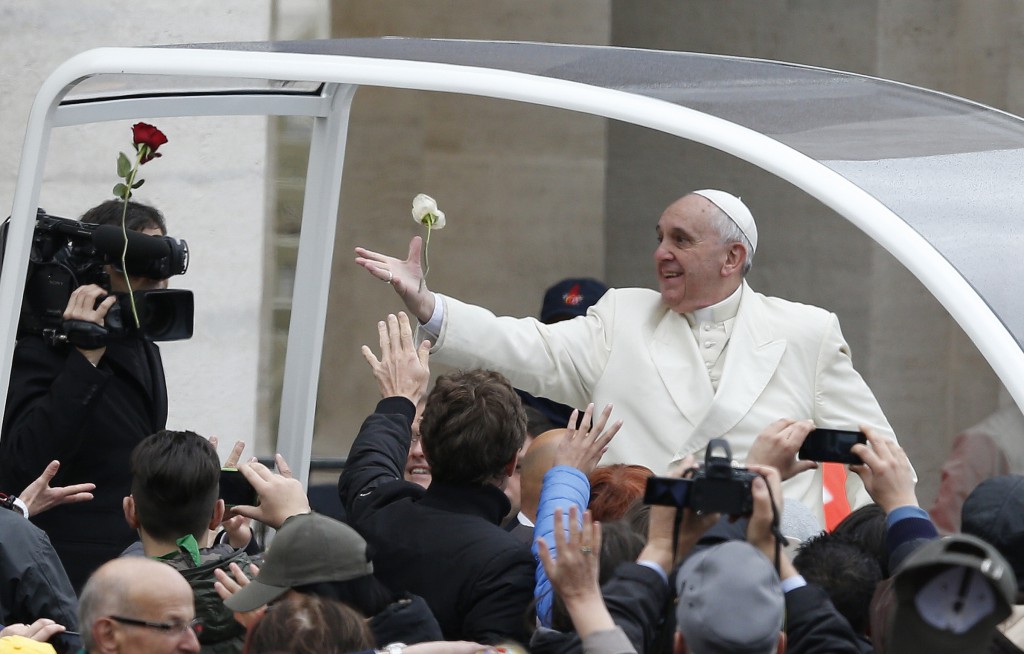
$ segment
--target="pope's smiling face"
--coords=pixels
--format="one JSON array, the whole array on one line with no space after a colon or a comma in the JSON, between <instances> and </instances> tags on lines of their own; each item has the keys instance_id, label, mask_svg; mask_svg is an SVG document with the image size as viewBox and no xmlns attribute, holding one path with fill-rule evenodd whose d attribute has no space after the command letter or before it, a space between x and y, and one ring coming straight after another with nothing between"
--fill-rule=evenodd
<instances>
[{"instance_id":1,"label":"pope's smiling face","mask_svg":"<svg viewBox=\"0 0 1024 654\"><path fill-rule=\"evenodd\" d=\"M686 313L715 304L731 295L742 282L741 264L744 257L744 247L737 243L724 243L715 225L715 219L721 212L713 203L701 196L691 194L676 201L663 212L656 229L658 246L654 252L654 259L662 300L670 308L679 313Z\"/></svg>"}]
</instances>

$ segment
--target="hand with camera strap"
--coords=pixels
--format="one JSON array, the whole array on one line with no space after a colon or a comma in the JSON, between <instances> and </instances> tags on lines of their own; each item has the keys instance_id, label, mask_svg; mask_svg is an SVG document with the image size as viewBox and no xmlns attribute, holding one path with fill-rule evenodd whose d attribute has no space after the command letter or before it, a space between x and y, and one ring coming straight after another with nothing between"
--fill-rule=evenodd
<instances>
[{"instance_id":1,"label":"hand with camera strap","mask_svg":"<svg viewBox=\"0 0 1024 654\"><path fill-rule=\"evenodd\" d=\"M747 541L759 549L773 562L782 580L798 574L787 555L782 551L783 537L780 527L783 499L780 474L778 470L770 466L748 464L748 469L758 475L751 483L751 492L753 508L747 527Z\"/></svg>"},{"instance_id":2,"label":"hand with camera strap","mask_svg":"<svg viewBox=\"0 0 1024 654\"><path fill-rule=\"evenodd\" d=\"M720 519L721 515L713 512L703 513L681 506L652 505L650 507L647 542L638 559L657 563L664 571L670 571L688 555L704 534L710 528ZM693 473L697 465L695 456L689 455L671 468L666 477L671 478L680 478Z\"/></svg>"},{"instance_id":3,"label":"hand with camera strap","mask_svg":"<svg viewBox=\"0 0 1024 654\"><path fill-rule=\"evenodd\" d=\"M77 288L72 292L63 315L65 329L68 334L68 341L94 366L98 366L106 350L105 343L106 329L104 328L106 315L118 299L96 284L89 284Z\"/></svg>"}]
</instances>

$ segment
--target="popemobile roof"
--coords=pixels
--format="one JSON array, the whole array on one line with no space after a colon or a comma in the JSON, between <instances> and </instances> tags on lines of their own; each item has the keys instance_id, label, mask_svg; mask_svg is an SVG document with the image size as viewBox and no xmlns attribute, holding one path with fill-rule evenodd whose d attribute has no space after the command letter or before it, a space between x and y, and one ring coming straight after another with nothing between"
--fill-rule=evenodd
<instances>
[{"instance_id":1,"label":"popemobile roof","mask_svg":"<svg viewBox=\"0 0 1024 654\"><path fill-rule=\"evenodd\" d=\"M1024 343L1024 305L1012 283L1014 268L1023 273L1021 213L1024 203L1024 119L958 97L877 78L779 62L702 54L607 47L531 43L382 38L278 42L195 44L181 47L234 51L337 56L445 64L513 72L578 83L656 99L707 114L765 135L823 164L876 198L920 235L966 279L1012 333L1017 343Z\"/></svg>"},{"instance_id":2,"label":"popemobile roof","mask_svg":"<svg viewBox=\"0 0 1024 654\"><path fill-rule=\"evenodd\" d=\"M637 124L705 144L744 159L794 184L850 220L903 263L963 327L1020 405L1024 405L1024 302L1011 281L1024 277L1021 214L1024 203L1024 120L961 98L877 78L779 62L712 55L606 47L532 43L376 38L282 42L199 44L90 50L67 61L42 85L32 112L14 206L11 239L27 247L30 216L34 216L42 163L33 159L34 146L45 152L47 130L56 126L117 119L177 115L252 114L301 114L324 118L336 110L338 95L363 85L462 93L554 106ZM23 280L5 270L0 280L0 305L17 306ZM0 372L9 370L15 318L8 316L8 343L0 360ZM311 311L322 326L309 348L320 348L326 289ZM315 209L336 221L337 201L304 210L303 229ZM311 354L304 366L319 366L319 354ZM326 182L321 195L336 192Z\"/></svg>"}]
</instances>

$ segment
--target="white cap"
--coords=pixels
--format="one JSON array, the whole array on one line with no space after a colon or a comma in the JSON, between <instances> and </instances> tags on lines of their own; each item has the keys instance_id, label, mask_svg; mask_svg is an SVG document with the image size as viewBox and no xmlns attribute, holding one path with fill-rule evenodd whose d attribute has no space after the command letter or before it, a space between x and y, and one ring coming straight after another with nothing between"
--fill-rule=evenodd
<instances>
[{"instance_id":1,"label":"white cap","mask_svg":"<svg viewBox=\"0 0 1024 654\"><path fill-rule=\"evenodd\" d=\"M700 195L714 204L734 222L749 242L752 250L751 255L757 250L757 229L752 214L746 205L737 197L720 190L706 189L702 190L692 191L692 194Z\"/></svg>"}]
</instances>

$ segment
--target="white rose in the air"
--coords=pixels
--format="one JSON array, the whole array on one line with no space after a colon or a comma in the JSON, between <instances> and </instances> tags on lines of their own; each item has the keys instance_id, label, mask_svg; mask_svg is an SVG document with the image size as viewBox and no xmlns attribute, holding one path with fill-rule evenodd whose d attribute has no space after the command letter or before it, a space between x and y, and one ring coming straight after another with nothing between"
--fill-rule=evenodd
<instances>
[{"instance_id":1,"label":"white rose in the air","mask_svg":"<svg viewBox=\"0 0 1024 654\"><path fill-rule=\"evenodd\" d=\"M442 229L445 225L445 216L444 212L438 209L436 201L432 198L424 194L417 194L413 200L412 207L412 215L415 221L432 229Z\"/></svg>"}]
</instances>

